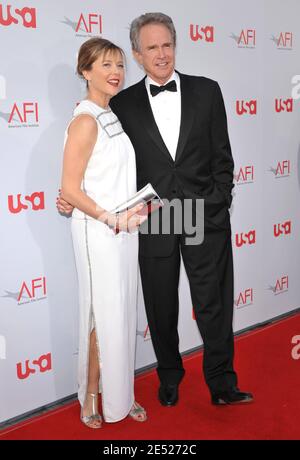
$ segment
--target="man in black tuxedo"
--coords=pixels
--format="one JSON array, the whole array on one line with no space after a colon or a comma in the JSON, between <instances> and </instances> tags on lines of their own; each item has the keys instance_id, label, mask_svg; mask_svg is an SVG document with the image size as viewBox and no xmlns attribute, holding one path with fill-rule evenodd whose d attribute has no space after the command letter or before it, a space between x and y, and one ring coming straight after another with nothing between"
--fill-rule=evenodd
<instances>
[{"instance_id":1,"label":"man in black tuxedo","mask_svg":"<svg viewBox=\"0 0 300 460\"><path fill-rule=\"evenodd\" d=\"M237 378L233 368L233 334L232 327L233 305L233 273L230 218L228 210L232 201L233 162L227 128L226 115L221 91L217 83L207 78L184 75L174 71L175 59L176 33L171 18L161 13L149 13L136 18L131 25L130 36L134 56L147 75L145 79L123 91L111 100L111 108L118 116L135 149L137 166L137 189L143 188L149 181L161 197L171 200L177 197L181 200L203 198L205 209L204 242L199 245L186 245L185 235L140 234L139 259L145 304L151 336L158 363L157 371L160 380L159 399L163 405L174 405L178 399L178 386L184 374L178 343L178 284L181 252L189 281L196 320L204 342L204 374L214 404L250 402L253 398L251 394L240 392L237 387Z\"/></svg>"},{"instance_id":2,"label":"man in black tuxedo","mask_svg":"<svg viewBox=\"0 0 300 460\"><path fill-rule=\"evenodd\" d=\"M204 199L204 241L197 245L186 244L186 234L140 234L139 259L145 306L152 340L158 363L157 370L160 381L159 398L162 405L171 406L177 403L179 383L185 375L179 351L178 322L178 289L181 253L189 281L195 316L204 344L203 368L205 379L211 394L213 404L234 404L253 401L252 393L241 392L237 387L237 377L233 367L234 346L232 325L233 313L233 271L230 218L228 210L231 204L233 183L233 162L228 134L225 108L220 88L216 82L204 77L188 76L175 71L176 32L171 18L161 13L147 13L135 19L131 25L130 35L134 57L145 70L146 76L142 81L122 91L110 101L110 106L120 120L135 149L137 168L137 186L138 190L150 182L163 199L193 200Z\"/></svg>"}]
</instances>

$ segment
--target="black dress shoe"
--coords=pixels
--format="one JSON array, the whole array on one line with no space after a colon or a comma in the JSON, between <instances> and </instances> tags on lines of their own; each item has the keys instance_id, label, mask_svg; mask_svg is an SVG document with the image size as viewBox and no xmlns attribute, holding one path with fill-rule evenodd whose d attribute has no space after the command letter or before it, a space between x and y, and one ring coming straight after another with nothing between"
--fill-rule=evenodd
<instances>
[{"instance_id":1,"label":"black dress shoe","mask_svg":"<svg viewBox=\"0 0 300 460\"><path fill-rule=\"evenodd\" d=\"M175 405L178 401L178 384L161 384L159 388L158 397L161 404L165 406L171 406Z\"/></svg>"},{"instance_id":2,"label":"black dress shoe","mask_svg":"<svg viewBox=\"0 0 300 460\"><path fill-rule=\"evenodd\" d=\"M212 399L211 401L213 405L226 405L243 404L252 402L254 398L252 394L247 392L242 392L237 388L233 388L233 389L226 391L212 394Z\"/></svg>"}]
</instances>

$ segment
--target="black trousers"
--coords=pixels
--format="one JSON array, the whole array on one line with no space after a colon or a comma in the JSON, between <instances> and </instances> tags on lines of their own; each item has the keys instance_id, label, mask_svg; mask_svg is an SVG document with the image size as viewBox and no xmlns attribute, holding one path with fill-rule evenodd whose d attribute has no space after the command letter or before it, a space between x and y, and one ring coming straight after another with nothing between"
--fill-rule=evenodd
<instances>
[{"instance_id":1,"label":"black trousers","mask_svg":"<svg viewBox=\"0 0 300 460\"><path fill-rule=\"evenodd\" d=\"M179 352L178 319L179 302L178 297L178 289L180 266L180 252L182 256L189 282L192 300L197 324L204 343L204 351L203 368L205 380L212 393L226 390L237 385L237 378L233 368L234 346L232 325L233 315L233 267L231 237L231 232L222 229L206 233L202 244L195 246L185 244L185 236L176 234L176 243L173 253L168 257L139 257L142 284L147 317L152 340L158 363L157 371L161 383L179 383L184 376L184 372L181 356Z\"/></svg>"}]
</instances>

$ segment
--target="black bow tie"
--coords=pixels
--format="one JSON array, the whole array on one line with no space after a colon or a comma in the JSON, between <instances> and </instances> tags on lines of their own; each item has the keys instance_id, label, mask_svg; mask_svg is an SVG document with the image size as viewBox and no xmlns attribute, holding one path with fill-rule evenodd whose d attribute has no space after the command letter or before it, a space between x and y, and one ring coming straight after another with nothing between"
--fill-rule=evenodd
<instances>
[{"instance_id":1,"label":"black bow tie","mask_svg":"<svg viewBox=\"0 0 300 460\"><path fill-rule=\"evenodd\" d=\"M166 84L167 85L158 86L150 84L150 90L151 94L153 97L162 92L166 90L168 91L175 92L177 91L177 87L176 82L177 81L173 80Z\"/></svg>"}]
</instances>

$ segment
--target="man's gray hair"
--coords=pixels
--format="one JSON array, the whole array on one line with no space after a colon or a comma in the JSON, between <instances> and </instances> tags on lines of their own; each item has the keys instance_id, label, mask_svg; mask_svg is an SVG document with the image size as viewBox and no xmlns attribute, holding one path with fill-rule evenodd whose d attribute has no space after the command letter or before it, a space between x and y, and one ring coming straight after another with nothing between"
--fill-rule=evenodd
<instances>
[{"instance_id":1,"label":"man's gray hair","mask_svg":"<svg viewBox=\"0 0 300 460\"><path fill-rule=\"evenodd\" d=\"M142 27L150 24L160 24L166 26L170 32L172 37L174 48L176 45L176 31L172 19L168 16L162 13L146 13L138 17L132 21L130 28L130 38L132 49L135 51L140 51L140 46L139 39L140 31Z\"/></svg>"}]
</instances>

